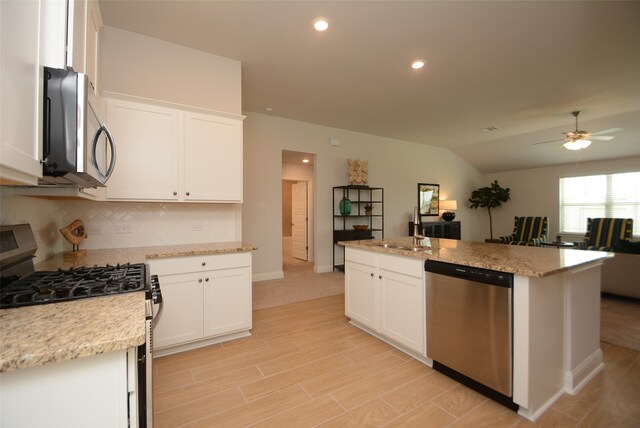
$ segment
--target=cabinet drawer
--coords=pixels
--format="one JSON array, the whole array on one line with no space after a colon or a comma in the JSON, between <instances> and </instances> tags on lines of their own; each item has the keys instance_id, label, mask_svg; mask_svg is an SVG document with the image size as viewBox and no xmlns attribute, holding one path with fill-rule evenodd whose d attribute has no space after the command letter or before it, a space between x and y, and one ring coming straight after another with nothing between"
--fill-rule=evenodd
<instances>
[{"instance_id":1,"label":"cabinet drawer","mask_svg":"<svg viewBox=\"0 0 640 428\"><path fill-rule=\"evenodd\" d=\"M359 250L347 247L345 250L345 261L349 261L367 265L376 267L376 254L368 251Z\"/></svg>"},{"instance_id":2,"label":"cabinet drawer","mask_svg":"<svg viewBox=\"0 0 640 428\"><path fill-rule=\"evenodd\" d=\"M232 254L226 254L195 256L177 257L158 259L153 259L148 261L152 274L162 275L179 273L196 272L200 272L206 270L211 270L242 267L248 267L251 263L251 253L236 253Z\"/></svg>"},{"instance_id":3,"label":"cabinet drawer","mask_svg":"<svg viewBox=\"0 0 640 428\"><path fill-rule=\"evenodd\" d=\"M424 261L416 259L411 259L407 257L401 257L381 254L379 257L379 268L412 276L419 278L422 278L424 274Z\"/></svg>"}]
</instances>

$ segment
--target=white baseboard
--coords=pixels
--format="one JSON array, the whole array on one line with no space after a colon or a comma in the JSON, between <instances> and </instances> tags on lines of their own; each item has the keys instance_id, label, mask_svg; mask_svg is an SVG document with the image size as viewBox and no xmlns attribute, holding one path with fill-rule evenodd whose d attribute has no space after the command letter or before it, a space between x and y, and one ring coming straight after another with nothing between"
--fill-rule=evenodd
<instances>
[{"instance_id":1,"label":"white baseboard","mask_svg":"<svg viewBox=\"0 0 640 428\"><path fill-rule=\"evenodd\" d=\"M537 408L533 413L528 409L520 407L517 413L521 416L527 419L532 422L534 422L556 402L564 393L563 389L560 389L546 402L541 406Z\"/></svg>"},{"instance_id":2,"label":"white baseboard","mask_svg":"<svg viewBox=\"0 0 640 428\"><path fill-rule=\"evenodd\" d=\"M333 267L330 265L326 266L314 266L314 272L317 273L324 273L331 272L333 271Z\"/></svg>"},{"instance_id":3,"label":"white baseboard","mask_svg":"<svg viewBox=\"0 0 640 428\"><path fill-rule=\"evenodd\" d=\"M259 274L253 274L252 277L252 282L257 282L271 280L277 279L281 279L285 276L283 271L278 271L276 272L265 273Z\"/></svg>"},{"instance_id":4,"label":"white baseboard","mask_svg":"<svg viewBox=\"0 0 640 428\"><path fill-rule=\"evenodd\" d=\"M240 338L251 336L250 331L242 331L233 333L207 339L190 342L158 349L154 349L153 354L153 359L182 352L208 346L214 344L228 341Z\"/></svg>"},{"instance_id":5,"label":"white baseboard","mask_svg":"<svg viewBox=\"0 0 640 428\"><path fill-rule=\"evenodd\" d=\"M571 395L575 395L594 377L604 368L602 349L598 349L581 362L576 368L571 371L566 371L564 378L564 390Z\"/></svg>"}]
</instances>

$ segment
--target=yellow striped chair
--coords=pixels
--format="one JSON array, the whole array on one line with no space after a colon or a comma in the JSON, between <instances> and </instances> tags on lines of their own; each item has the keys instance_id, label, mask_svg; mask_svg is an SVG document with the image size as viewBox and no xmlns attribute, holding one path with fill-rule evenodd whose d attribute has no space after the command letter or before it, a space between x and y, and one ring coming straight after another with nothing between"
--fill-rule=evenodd
<instances>
[{"instance_id":1,"label":"yellow striped chair","mask_svg":"<svg viewBox=\"0 0 640 428\"><path fill-rule=\"evenodd\" d=\"M633 219L611 218L587 218L587 231L585 237L585 241L576 243L577 248L581 249L601 251L611 251L618 241L631 241L633 225Z\"/></svg>"},{"instance_id":2,"label":"yellow striped chair","mask_svg":"<svg viewBox=\"0 0 640 428\"><path fill-rule=\"evenodd\" d=\"M512 235L499 238L502 243L513 245L530 246L541 246L541 242L546 242L548 235L548 217L514 217L514 230Z\"/></svg>"}]
</instances>

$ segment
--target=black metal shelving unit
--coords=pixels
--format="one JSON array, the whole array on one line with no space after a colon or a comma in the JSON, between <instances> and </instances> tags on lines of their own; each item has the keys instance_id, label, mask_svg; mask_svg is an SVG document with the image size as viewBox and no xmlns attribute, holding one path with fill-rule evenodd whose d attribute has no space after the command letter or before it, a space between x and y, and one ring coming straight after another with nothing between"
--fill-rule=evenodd
<instances>
[{"instance_id":1,"label":"black metal shelving unit","mask_svg":"<svg viewBox=\"0 0 640 428\"><path fill-rule=\"evenodd\" d=\"M336 244L340 241L371 239L384 239L384 188L374 187L349 185L333 187L333 270L344 271L344 248ZM351 213L343 216L340 211L340 201L345 197L351 201ZM372 214L365 214L365 204L372 204ZM353 225L368 225L367 230L354 230Z\"/></svg>"}]
</instances>

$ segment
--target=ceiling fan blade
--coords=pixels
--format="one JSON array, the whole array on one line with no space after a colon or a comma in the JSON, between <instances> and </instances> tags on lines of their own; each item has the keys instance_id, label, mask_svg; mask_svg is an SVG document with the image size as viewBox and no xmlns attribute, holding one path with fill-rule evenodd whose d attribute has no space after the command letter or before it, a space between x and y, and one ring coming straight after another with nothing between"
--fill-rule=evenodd
<instances>
[{"instance_id":1,"label":"ceiling fan blade","mask_svg":"<svg viewBox=\"0 0 640 428\"><path fill-rule=\"evenodd\" d=\"M541 142L533 143L533 145L538 145L550 143L555 142L560 142L565 140L563 139L555 139L553 140L543 141Z\"/></svg>"},{"instance_id":2,"label":"ceiling fan blade","mask_svg":"<svg viewBox=\"0 0 640 428\"><path fill-rule=\"evenodd\" d=\"M608 141L615 139L615 136L606 136L602 135L604 136L594 136L590 137L591 140Z\"/></svg>"},{"instance_id":3,"label":"ceiling fan blade","mask_svg":"<svg viewBox=\"0 0 640 428\"><path fill-rule=\"evenodd\" d=\"M607 134L617 132L623 130L623 128L615 127L617 128L612 128L599 131L591 133L592 136L599 135Z\"/></svg>"}]
</instances>

